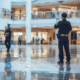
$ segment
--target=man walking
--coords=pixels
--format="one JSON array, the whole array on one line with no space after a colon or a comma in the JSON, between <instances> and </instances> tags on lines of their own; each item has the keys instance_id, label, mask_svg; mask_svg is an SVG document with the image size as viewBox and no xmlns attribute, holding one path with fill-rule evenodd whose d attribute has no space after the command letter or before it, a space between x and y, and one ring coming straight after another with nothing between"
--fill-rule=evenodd
<instances>
[{"instance_id":1,"label":"man walking","mask_svg":"<svg viewBox=\"0 0 80 80\"><path fill-rule=\"evenodd\" d=\"M36 43L38 46L39 42L39 38L37 33L36 38Z\"/></svg>"},{"instance_id":2,"label":"man walking","mask_svg":"<svg viewBox=\"0 0 80 80\"><path fill-rule=\"evenodd\" d=\"M20 44L21 46L21 36L19 36L18 39L18 46Z\"/></svg>"},{"instance_id":3,"label":"man walking","mask_svg":"<svg viewBox=\"0 0 80 80\"><path fill-rule=\"evenodd\" d=\"M11 39L12 29L10 28L10 24L8 24L8 26L5 32L5 43L7 50L8 53L11 45Z\"/></svg>"},{"instance_id":4,"label":"man walking","mask_svg":"<svg viewBox=\"0 0 80 80\"><path fill-rule=\"evenodd\" d=\"M70 22L66 20L67 14L66 13L62 13L62 21L59 21L59 22L55 24L54 28L56 29L60 29L59 30L57 35L58 39L59 52L59 56L60 62L59 60L58 64L62 63L63 64L64 55L63 54L63 45L64 47L66 52L67 62L65 63L70 64L70 58L71 60L69 49L69 44L68 35L69 33L72 29Z\"/></svg>"}]
</instances>

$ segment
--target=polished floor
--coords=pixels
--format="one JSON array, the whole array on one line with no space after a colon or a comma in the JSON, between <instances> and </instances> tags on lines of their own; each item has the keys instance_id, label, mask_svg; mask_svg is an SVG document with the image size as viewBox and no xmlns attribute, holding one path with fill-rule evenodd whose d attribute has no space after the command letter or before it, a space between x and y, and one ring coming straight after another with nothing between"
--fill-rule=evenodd
<instances>
[{"instance_id":1,"label":"polished floor","mask_svg":"<svg viewBox=\"0 0 80 80\"><path fill-rule=\"evenodd\" d=\"M70 45L71 62L71 64L69 65L66 64L66 60L65 51L64 52L65 59L64 60L64 64L58 65L57 62L59 61L58 56L58 46L56 45L30 45L32 46L28 45L23 45L19 46L17 45L13 45L12 44L11 49L9 53L6 52L6 47L4 45L0 45L0 80L80 80L80 46L78 45Z\"/></svg>"}]
</instances>

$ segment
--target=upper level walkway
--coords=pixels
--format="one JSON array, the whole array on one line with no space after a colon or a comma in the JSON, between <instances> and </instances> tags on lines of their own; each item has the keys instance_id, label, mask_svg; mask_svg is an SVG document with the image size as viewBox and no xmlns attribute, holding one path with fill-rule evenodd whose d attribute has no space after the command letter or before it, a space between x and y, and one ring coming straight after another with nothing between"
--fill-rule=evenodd
<instances>
[{"instance_id":1,"label":"upper level walkway","mask_svg":"<svg viewBox=\"0 0 80 80\"><path fill-rule=\"evenodd\" d=\"M68 11L48 11L36 12L32 12L31 15L31 26L33 27L34 26L38 27L39 26L55 26L53 25L57 22L55 21L61 20L61 14L64 12L65 12L69 15L67 15L67 20L71 22L72 25L80 26L80 10L72 11L68 10ZM0 21L3 22L7 22L11 24L17 26L15 25L21 26L19 25L23 26L27 26L25 25L26 23L26 14L18 13L14 14L16 13L7 13L3 12L5 13L1 14Z\"/></svg>"}]
</instances>

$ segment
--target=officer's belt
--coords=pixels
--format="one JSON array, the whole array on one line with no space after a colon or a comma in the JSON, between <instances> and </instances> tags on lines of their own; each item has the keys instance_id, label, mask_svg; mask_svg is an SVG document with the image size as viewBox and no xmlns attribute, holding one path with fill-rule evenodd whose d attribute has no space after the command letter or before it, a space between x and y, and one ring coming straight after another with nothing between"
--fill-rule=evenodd
<instances>
[{"instance_id":1,"label":"officer's belt","mask_svg":"<svg viewBox=\"0 0 80 80\"><path fill-rule=\"evenodd\" d=\"M68 34L61 34L61 36L68 36Z\"/></svg>"},{"instance_id":2,"label":"officer's belt","mask_svg":"<svg viewBox=\"0 0 80 80\"><path fill-rule=\"evenodd\" d=\"M8 34L10 33L5 33Z\"/></svg>"}]
</instances>

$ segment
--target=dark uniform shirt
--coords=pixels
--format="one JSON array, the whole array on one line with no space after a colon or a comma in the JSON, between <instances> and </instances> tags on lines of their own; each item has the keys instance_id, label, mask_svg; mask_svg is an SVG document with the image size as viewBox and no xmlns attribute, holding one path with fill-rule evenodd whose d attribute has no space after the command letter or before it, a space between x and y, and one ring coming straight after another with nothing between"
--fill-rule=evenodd
<instances>
[{"instance_id":1,"label":"dark uniform shirt","mask_svg":"<svg viewBox=\"0 0 80 80\"><path fill-rule=\"evenodd\" d=\"M5 32L6 38L11 38L12 29L10 28L8 30L7 28Z\"/></svg>"},{"instance_id":2,"label":"dark uniform shirt","mask_svg":"<svg viewBox=\"0 0 80 80\"><path fill-rule=\"evenodd\" d=\"M65 19L63 19L63 20L58 22L58 23L55 24L54 28L57 29L59 28L59 33L62 34L69 34L69 33L72 29L70 22Z\"/></svg>"}]
</instances>

